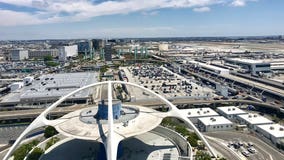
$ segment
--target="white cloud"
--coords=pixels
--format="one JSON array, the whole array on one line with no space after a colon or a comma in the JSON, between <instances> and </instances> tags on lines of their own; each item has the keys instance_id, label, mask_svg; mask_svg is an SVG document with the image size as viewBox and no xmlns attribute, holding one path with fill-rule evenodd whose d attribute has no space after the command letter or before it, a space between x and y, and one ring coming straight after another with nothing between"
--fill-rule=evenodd
<instances>
[{"instance_id":1,"label":"white cloud","mask_svg":"<svg viewBox=\"0 0 284 160\"><path fill-rule=\"evenodd\" d=\"M22 12L18 12L7 10L1 10L0 8L0 16L1 26L11 26L20 24L23 25L34 24L38 24L42 23L42 20L38 19L35 17L27 13Z\"/></svg>"},{"instance_id":2,"label":"white cloud","mask_svg":"<svg viewBox=\"0 0 284 160\"><path fill-rule=\"evenodd\" d=\"M158 14L160 12L156 11L144 11L143 10L142 15L149 16L153 16Z\"/></svg>"},{"instance_id":3,"label":"white cloud","mask_svg":"<svg viewBox=\"0 0 284 160\"><path fill-rule=\"evenodd\" d=\"M244 0L235 0L232 2L232 6L241 7L246 5L246 1Z\"/></svg>"},{"instance_id":4,"label":"white cloud","mask_svg":"<svg viewBox=\"0 0 284 160\"><path fill-rule=\"evenodd\" d=\"M232 6L237 7L242 7L246 5L248 1L249 2L255 2L259 0L233 0L231 4Z\"/></svg>"},{"instance_id":5,"label":"white cloud","mask_svg":"<svg viewBox=\"0 0 284 160\"><path fill-rule=\"evenodd\" d=\"M94 17L105 15L121 14L125 14L133 12L141 12L149 15L153 15L157 14L157 9L170 8L194 8L193 11L201 12L210 11L209 6L219 4L229 4L237 6L245 5L246 0L225 0L107 0L102 2L94 0L0 0L0 2L12 5L23 7L27 7L35 10L35 12L25 12L20 10L16 10L0 9L0 21L8 21L4 24L0 22L0 26L15 25L43 24L46 23L69 22L76 21L84 21Z\"/></svg>"},{"instance_id":6,"label":"white cloud","mask_svg":"<svg viewBox=\"0 0 284 160\"><path fill-rule=\"evenodd\" d=\"M201 7L199 8L194 8L193 11L198 12L209 12L211 9L208 7Z\"/></svg>"}]
</instances>

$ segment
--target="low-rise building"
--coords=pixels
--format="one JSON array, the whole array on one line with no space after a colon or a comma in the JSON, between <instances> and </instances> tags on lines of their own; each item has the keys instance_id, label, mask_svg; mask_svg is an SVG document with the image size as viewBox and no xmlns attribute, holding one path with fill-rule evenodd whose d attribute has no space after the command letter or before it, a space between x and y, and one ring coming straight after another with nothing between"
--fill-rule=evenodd
<instances>
[{"instance_id":1,"label":"low-rise building","mask_svg":"<svg viewBox=\"0 0 284 160\"><path fill-rule=\"evenodd\" d=\"M202 132L219 131L232 130L234 127L233 123L229 120L222 116L214 116L212 117L208 117L198 118L198 127Z\"/></svg>"},{"instance_id":2,"label":"low-rise building","mask_svg":"<svg viewBox=\"0 0 284 160\"><path fill-rule=\"evenodd\" d=\"M24 60L29 58L28 51L29 50L19 49L14 49L16 50L11 50L11 60L14 61L19 61Z\"/></svg>"},{"instance_id":3,"label":"low-rise building","mask_svg":"<svg viewBox=\"0 0 284 160\"><path fill-rule=\"evenodd\" d=\"M230 58L232 59L227 58L226 60L225 58L225 62L230 64L237 65L244 69L249 71L252 75L257 75L261 73L270 73L271 71L270 65L271 66L270 62L267 62L263 60L248 59L238 58Z\"/></svg>"},{"instance_id":4,"label":"low-rise building","mask_svg":"<svg viewBox=\"0 0 284 160\"><path fill-rule=\"evenodd\" d=\"M264 117L257 114L255 114L249 113L251 114L237 115L237 118L240 123L241 124L245 124L250 128L255 130L257 129L257 125L269 124L273 124L274 123L270 120Z\"/></svg>"},{"instance_id":5,"label":"low-rise building","mask_svg":"<svg viewBox=\"0 0 284 160\"><path fill-rule=\"evenodd\" d=\"M68 58L70 57L74 57L78 56L78 47L77 45L74 45L70 46L61 46L59 49L59 59L60 61L64 61Z\"/></svg>"},{"instance_id":6,"label":"low-rise building","mask_svg":"<svg viewBox=\"0 0 284 160\"><path fill-rule=\"evenodd\" d=\"M237 115L241 115L248 114L248 113L234 106L228 106L224 107L219 107L217 108L217 112L224 116L225 117L231 120L235 120L237 119Z\"/></svg>"},{"instance_id":7,"label":"low-rise building","mask_svg":"<svg viewBox=\"0 0 284 160\"><path fill-rule=\"evenodd\" d=\"M58 57L59 55L59 51L56 49L49 49L45 50L30 50L29 53L29 57L30 59L35 58L42 59L47 56Z\"/></svg>"},{"instance_id":8,"label":"low-rise building","mask_svg":"<svg viewBox=\"0 0 284 160\"><path fill-rule=\"evenodd\" d=\"M280 144L281 138L283 141L284 137L284 126L277 124L268 124L264 125L258 125L257 128L257 132L264 136L265 137L269 139L275 144Z\"/></svg>"},{"instance_id":9,"label":"low-rise building","mask_svg":"<svg viewBox=\"0 0 284 160\"><path fill-rule=\"evenodd\" d=\"M182 114L189 118L192 122L192 123L197 124L198 120L198 118L208 117L219 116L219 114L210 108L194 108L190 109L181 109L180 112Z\"/></svg>"}]
</instances>

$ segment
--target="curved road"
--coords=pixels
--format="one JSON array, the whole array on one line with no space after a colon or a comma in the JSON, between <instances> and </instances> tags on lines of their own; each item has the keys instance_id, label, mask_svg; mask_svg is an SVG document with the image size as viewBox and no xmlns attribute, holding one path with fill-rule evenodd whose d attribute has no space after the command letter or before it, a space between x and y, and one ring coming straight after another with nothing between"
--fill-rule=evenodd
<instances>
[{"instance_id":1,"label":"curved road","mask_svg":"<svg viewBox=\"0 0 284 160\"><path fill-rule=\"evenodd\" d=\"M243 133L238 132L226 131L219 131L217 132L211 132L203 133L206 135L212 137L221 139L227 141L227 142L236 140L237 139L244 142L252 142L257 151L257 154L252 155L247 159L258 160L282 160L284 159L284 155L279 151L267 144L260 139L251 135Z\"/></svg>"}]
</instances>

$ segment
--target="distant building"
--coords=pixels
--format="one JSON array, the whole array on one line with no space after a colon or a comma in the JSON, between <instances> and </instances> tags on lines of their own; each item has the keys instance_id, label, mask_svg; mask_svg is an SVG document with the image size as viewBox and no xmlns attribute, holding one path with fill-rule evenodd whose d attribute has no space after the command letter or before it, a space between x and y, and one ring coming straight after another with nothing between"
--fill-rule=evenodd
<instances>
[{"instance_id":1,"label":"distant building","mask_svg":"<svg viewBox=\"0 0 284 160\"><path fill-rule=\"evenodd\" d=\"M234 127L233 123L229 120L224 117L220 116L214 116L212 117L208 117L198 118L198 127L200 130L201 131L206 132L215 131L219 131L232 130Z\"/></svg>"},{"instance_id":2,"label":"distant building","mask_svg":"<svg viewBox=\"0 0 284 160\"><path fill-rule=\"evenodd\" d=\"M48 49L44 50L30 50L29 53L29 58L31 59L35 58L42 59L47 56L57 57L59 56L59 52L58 49Z\"/></svg>"},{"instance_id":3,"label":"distant building","mask_svg":"<svg viewBox=\"0 0 284 160\"><path fill-rule=\"evenodd\" d=\"M208 64L192 60L187 62L190 64L192 64L196 67L201 68L207 71L217 73L215 74L227 75L229 74L229 70L227 69L223 69L225 68L218 67Z\"/></svg>"},{"instance_id":4,"label":"distant building","mask_svg":"<svg viewBox=\"0 0 284 160\"><path fill-rule=\"evenodd\" d=\"M168 51L169 49L169 45L167 44L159 44L159 51Z\"/></svg>"},{"instance_id":5,"label":"distant building","mask_svg":"<svg viewBox=\"0 0 284 160\"><path fill-rule=\"evenodd\" d=\"M17 91L17 92L9 94L3 97L0 103L1 106L7 104L11 105L26 104L31 106L34 105L43 104L53 102L57 100L61 97L77 89L90 84L97 82L97 72L78 72L80 73L52 74L43 75L33 80L33 77L28 77L24 78L23 82L14 83L10 85L11 91ZM92 90L88 89L80 92L68 98L69 103L84 103L88 102L91 98L90 94Z\"/></svg>"},{"instance_id":6,"label":"distant building","mask_svg":"<svg viewBox=\"0 0 284 160\"><path fill-rule=\"evenodd\" d=\"M17 49L15 50L11 50L11 60L14 61L19 61L24 60L29 58L28 51L29 50Z\"/></svg>"},{"instance_id":7,"label":"distant building","mask_svg":"<svg viewBox=\"0 0 284 160\"><path fill-rule=\"evenodd\" d=\"M230 59L225 59L225 62L231 64L240 66L240 68L244 70L245 73L247 71L253 75L257 75L261 73L270 73L271 71L271 66L270 62L266 62L262 60L246 59L237 58L234 58Z\"/></svg>"},{"instance_id":8,"label":"distant building","mask_svg":"<svg viewBox=\"0 0 284 160\"><path fill-rule=\"evenodd\" d=\"M93 48L97 51L98 51L103 48L105 47L105 41L102 39L92 39Z\"/></svg>"},{"instance_id":9,"label":"distant building","mask_svg":"<svg viewBox=\"0 0 284 160\"><path fill-rule=\"evenodd\" d=\"M262 116L255 114L251 114L251 113L249 114L237 115L237 118L240 123L241 124L245 124L250 128L255 130L257 129L257 125L269 124L273 124L274 123L270 120Z\"/></svg>"},{"instance_id":10,"label":"distant building","mask_svg":"<svg viewBox=\"0 0 284 160\"><path fill-rule=\"evenodd\" d=\"M66 59L70 57L74 57L78 56L78 47L77 45L74 45L70 46L63 46L59 48L59 60L61 61L65 61Z\"/></svg>"},{"instance_id":11,"label":"distant building","mask_svg":"<svg viewBox=\"0 0 284 160\"><path fill-rule=\"evenodd\" d=\"M87 52L89 54L91 50L93 47L92 41L88 40L89 41L79 42L78 45L78 51L79 53L83 53Z\"/></svg>"},{"instance_id":12,"label":"distant building","mask_svg":"<svg viewBox=\"0 0 284 160\"><path fill-rule=\"evenodd\" d=\"M224 107L219 107L217 108L217 112L224 116L225 117L231 120L235 120L237 119L237 115L241 115L248 114L248 113L234 106L228 106Z\"/></svg>"},{"instance_id":13,"label":"distant building","mask_svg":"<svg viewBox=\"0 0 284 160\"><path fill-rule=\"evenodd\" d=\"M105 56L104 54L105 57L105 61L107 61L111 62L112 60L112 54L114 54L115 50L113 49L111 44L106 44L104 48L104 52Z\"/></svg>"}]
</instances>

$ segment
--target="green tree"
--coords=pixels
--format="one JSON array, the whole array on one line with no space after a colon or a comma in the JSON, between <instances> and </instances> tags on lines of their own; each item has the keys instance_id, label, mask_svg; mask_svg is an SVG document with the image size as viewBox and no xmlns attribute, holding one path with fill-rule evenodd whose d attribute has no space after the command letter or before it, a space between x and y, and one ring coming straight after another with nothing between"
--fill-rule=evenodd
<instances>
[{"instance_id":1,"label":"green tree","mask_svg":"<svg viewBox=\"0 0 284 160\"><path fill-rule=\"evenodd\" d=\"M189 131L183 126L179 125L175 127L175 131L179 133L184 136L188 135L189 133Z\"/></svg>"},{"instance_id":2,"label":"green tree","mask_svg":"<svg viewBox=\"0 0 284 160\"><path fill-rule=\"evenodd\" d=\"M197 147L198 145L198 144L197 140L190 136L187 137L188 144L189 142L192 147Z\"/></svg>"},{"instance_id":3,"label":"green tree","mask_svg":"<svg viewBox=\"0 0 284 160\"><path fill-rule=\"evenodd\" d=\"M48 56L44 56L44 61L53 61L53 57L50 55L46 55Z\"/></svg>"},{"instance_id":4,"label":"green tree","mask_svg":"<svg viewBox=\"0 0 284 160\"><path fill-rule=\"evenodd\" d=\"M27 158L27 160L39 160L39 159L44 152L41 148L36 147Z\"/></svg>"},{"instance_id":5,"label":"green tree","mask_svg":"<svg viewBox=\"0 0 284 160\"><path fill-rule=\"evenodd\" d=\"M107 71L109 67L108 65L105 65L100 68L100 71L103 75L103 73L107 72Z\"/></svg>"},{"instance_id":6,"label":"green tree","mask_svg":"<svg viewBox=\"0 0 284 160\"><path fill-rule=\"evenodd\" d=\"M197 160L211 160L211 156L206 152L201 151L197 151L195 158Z\"/></svg>"},{"instance_id":7,"label":"green tree","mask_svg":"<svg viewBox=\"0 0 284 160\"><path fill-rule=\"evenodd\" d=\"M47 128L46 126L44 133L44 137L47 138L51 137L57 134L58 133L54 127L50 126L48 126Z\"/></svg>"},{"instance_id":8,"label":"green tree","mask_svg":"<svg viewBox=\"0 0 284 160\"><path fill-rule=\"evenodd\" d=\"M59 63L51 61L47 61L46 60L45 65L49 67L54 67L59 65Z\"/></svg>"},{"instance_id":9,"label":"green tree","mask_svg":"<svg viewBox=\"0 0 284 160\"><path fill-rule=\"evenodd\" d=\"M13 154L14 158L14 160L23 160L27 154L28 154L30 150L40 142L36 140L35 140L31 142L26 144L21 145Z\"/></svg>"}]
</instances>

